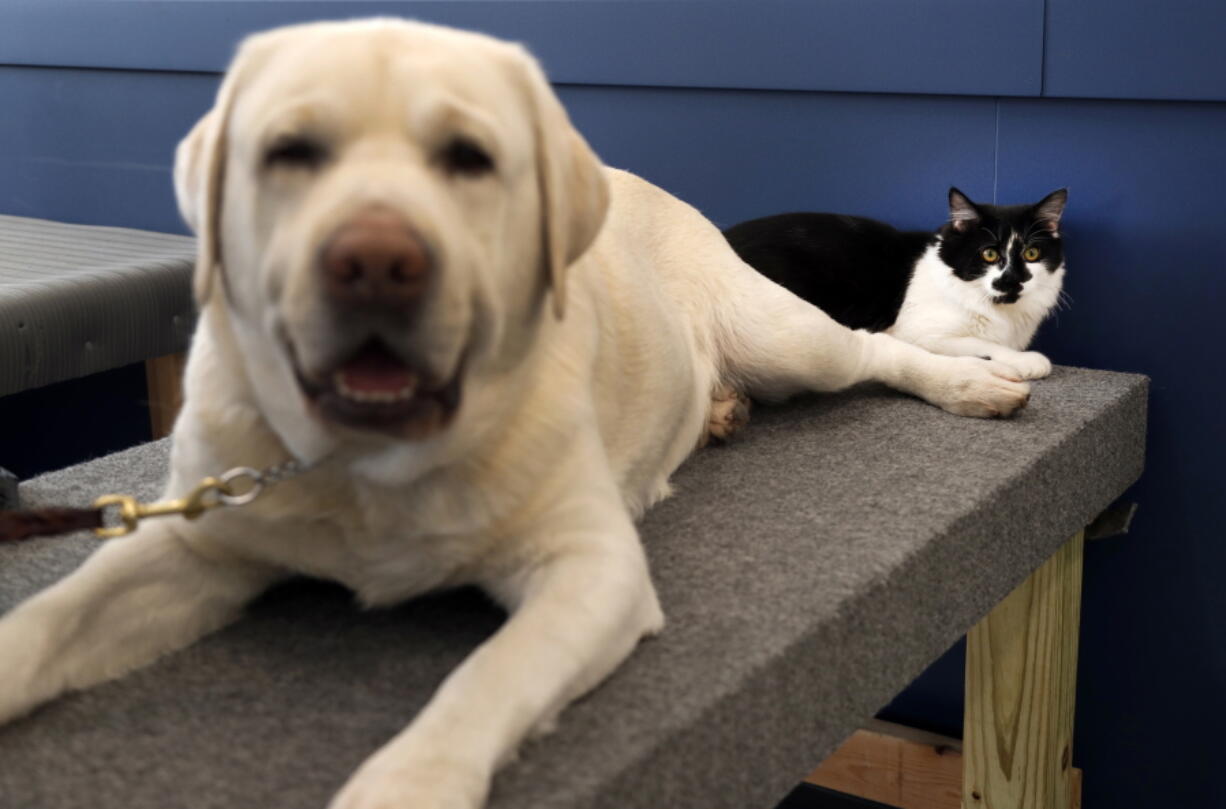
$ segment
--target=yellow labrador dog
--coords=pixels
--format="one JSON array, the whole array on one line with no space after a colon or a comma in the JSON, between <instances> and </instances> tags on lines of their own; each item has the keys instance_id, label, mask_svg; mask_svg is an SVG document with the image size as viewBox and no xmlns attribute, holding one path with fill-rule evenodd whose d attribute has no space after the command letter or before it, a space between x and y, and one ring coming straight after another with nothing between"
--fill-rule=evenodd
<instances>
[{"instance_id":1,"label":"yellow labrador dog","mask_svg":"<svg viewBox=\"0 0 1226 809\"><path fill-rule=\"evenodd\" d=\"M195 291L203 311L188 365L185 407L175 427L169 493L180 494L201 478L237 466L265 467L295 458L319 465L244 508L213 511L198 521L162 520L102 547L80 570L0 620L0 721L66 692L116 677L224 625L269 584L299 572L343 581L368 605L388 605L437 588L476 583L508 608L510 620L449 676L409 727L371 756L334 797L333 809L472 809L482 806L493 774L528 734L546 727L569 702L595 686L664 622L633 520L668 491L668 478L707 433L714 400L730 390L769 400L877 379L963 416L1004 416L1025 405L1029 389L1003 364L931 354L882 334L849 331L740 262L716 228L691 207L633 175L604 167L572 125L537 65L521 47L476 34L391 19L295 26L253 36L242 45L211 109L178 148L175 182L182 212L200 237Z\"/></svg>"}]
</instances>

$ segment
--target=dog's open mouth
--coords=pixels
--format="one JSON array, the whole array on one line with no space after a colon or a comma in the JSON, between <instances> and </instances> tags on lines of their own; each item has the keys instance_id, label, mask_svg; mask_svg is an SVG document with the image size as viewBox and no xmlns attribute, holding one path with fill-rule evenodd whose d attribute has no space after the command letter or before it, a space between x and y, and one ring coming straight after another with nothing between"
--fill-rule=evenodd
<instances>
[{"instance_id":1,"label":"dog's open mouth","mask_svg":"<svg viewBox=\"0 0 1226 809\"><path fill-rule=\"evenodd\" d=\"M372 339L317 381L299 373L299 382L314 412L323 419L359 429L379 431L410 439L420 439L446 426L459 405L461 368L457 368L451 379L441 383L431 379L429 374L412 366L379 340Z\"/></svg>"}]
</instances>

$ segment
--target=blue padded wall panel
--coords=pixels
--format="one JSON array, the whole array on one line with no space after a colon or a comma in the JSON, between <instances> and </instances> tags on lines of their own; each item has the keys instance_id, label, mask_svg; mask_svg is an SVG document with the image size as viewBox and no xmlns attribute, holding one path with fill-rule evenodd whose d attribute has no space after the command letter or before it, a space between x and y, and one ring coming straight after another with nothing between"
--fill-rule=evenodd
<instances>
[{"instance_id":1,"label":"blue padded wall panel","mask_svg":"<svg viewBox=\"0 0 1226 809\"><path fill-rule=\"evenodd\" d=\"M753 217L790 210L828 210L884 217L904 227L935 228L947 215L946 190L953 183L986 200L992 195L995 106L991 99L658 89L566 87L559 91L573 119L607 163L637 172L695 206L722 227Z\"/></svg>"},{"instance_id":2,"label":"blue padded wall panel","mask_svg":"<svg viewBox=\"0 0 1226 809\"><path fill-rule=\"evenodd\" d=\"M170 181L174 146L212 102L218 78L209 75L0 67L0 108L12 113L0 127L0 213L83 223L183 232Z\"/></svg>"},{"instance_id":3,"label":"blue padded wall panel","mask_svg":"<svg viewBox=\"0 0 1226 809\"><path fill-rule=\"evenodd\" d=\"M379 14L408 16L487 32L527 43L541 58L555 81L596 84L1020 95L1040 92L1043 0L810 0L802 3L765 0L419 0L408 2L340 2L187 0L182 2L50 0L10 0L0 5L0 64L212 71L223 69L238 39L246 33L289 22Z\"/></svg>"},{"instance_id":4,"label":"blue padded wall panel","mask_svg":"<svg viewBox=\"0 0 1226 809\"><path fill-rule=\"evenodd\" d=\"M810 93L564 86L558 89L575 122L607 162L640 173L694 204L722 225L786 209L825 209L888 217L907 227L935 227L945 215L945 189L953 183L984 199L991 199L995 114L992 100L949 97L864 96ZM170 174L174 145L212 101L217 78L200 74L0 68L0 105L26 111L15 127L0 127L0 213L182 232L171 189Z\"/></svg>"},{"instance_id":5,"label":"blue padded wall panel","mask_svg":"<svg viewBox=\"0 0 1226 809\"><path fill-rule=\"evenodd\" d=\"M1226 174L1226 105L1048 100L1001 102L999 179L1001 196L1029 199L1065 183L1071 188L1066 227L1071 309L1043 328L1040 346L1057 362L1148 373L1152 378L1147 470L1130 496L1141 505L1131 534L1087 546L1075 760L1085 771L1085 805L1111 807L1226 807L1226 793L1218 772L1219 731L1212 721L1226 715L1226 550L1221 531L1222 454L1226 441L1220 403L1226 399L1221 353L1226 343L1226 280L1219 241Z\"/></svg>"},{"instance_id":6,"label":"blue padded wall panel","mask_svg":"<svg viewBox=\"0 0 1226 809\"><path fill-rule=\"evenodd\" d=\"M1122 2L1118 0L1047 0L1048 12L1044 95L1072 97L1151 99L1226 100L1226 4L1218 0L1164 0L1160 2Z\"/></svg>"}]
</instances>

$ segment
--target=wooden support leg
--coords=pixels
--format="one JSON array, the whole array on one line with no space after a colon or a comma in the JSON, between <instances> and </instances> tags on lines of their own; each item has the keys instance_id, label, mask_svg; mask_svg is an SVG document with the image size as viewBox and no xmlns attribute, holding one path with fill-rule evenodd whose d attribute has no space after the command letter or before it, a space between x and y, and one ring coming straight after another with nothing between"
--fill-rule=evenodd
<instances>
[{"instance_id":1,"label":"wooden support leg","mask_svg":"<svg viewBox=\"0 0 1226 809\"><path fill-rule=\"evenodd\" d=\"M968 633L966 680L966 707L963 744L963 809L1061 809L1079 804L1079 789L1071 766L1084 534L1080 532Z\"/></svg>"},{"instance_id":2,"label":"wooden support leg","mask_svg":"<svg viewBox=\"0 0 1226 809\"><path fill-rule=\"evenodd\" d=\"M164 437L170 433L183 401L182 381L187 353L180 353L153 358L146 361L146 373L152 436L155 440Z\"/></svg>"},{"instance_id":3,"label":"wooden support leg","mask_svg":"<svg viewBox=\"0 0 1226 809\"><path fill-rule=\"evenodd\" d=\"M868 730L860 730L806 778L810 783L903 809L1081 809L1081 771L1071 767L1071 754L1084 534L1080 532L968 633L964 738L961 742L874 721Z\"/></svg>"}]
</instances>

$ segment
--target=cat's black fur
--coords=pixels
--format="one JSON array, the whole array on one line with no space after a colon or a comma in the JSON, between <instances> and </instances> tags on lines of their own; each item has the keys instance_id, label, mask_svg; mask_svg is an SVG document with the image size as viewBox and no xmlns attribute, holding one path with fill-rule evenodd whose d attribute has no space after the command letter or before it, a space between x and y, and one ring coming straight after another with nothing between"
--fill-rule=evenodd
<instances>
[{"instance_id":1,"label":"cat's black fur","mask_svg":"<svg viewBox=\"0 0 1226 809\"><path fill-rule=\"evenodd\" d=\"M740 258L764 275L805 300L813 303L839 322L851 328L881 331L893 324L902 305L914 265L934 236L923 231L903 232L873 219L827 213L788 213L743 222L723 232Z\"/></svg>"},{"instance_id":2,"label":"cat's black fur","mask_svg":"<svg viewBox=\"0 0 1226 809\"><path fill-rule=\"evenodd\" d=\"M1013 269L994 283L1001 294L994 301L1006 304L1016 302L1023 283L1031 277L1019 255L1028 244L1042 247L1041 263L1054 272L1063 261L1061 239L1053 237L1066 196L1062 189L1033 205L999 206L975 203L955 188L949 189L950 220L935 232L901 231L877 220L829 213L788 213L746 221L723 231L734 250L749 265L850 328L883 331L895 323L916 263L939 235L941 242L939 257L963 281L975 281L990 269L980 253L988 246L1005 251L1011 231L1026 235L1013 246Z\"/></svg>"}]
</instances>

